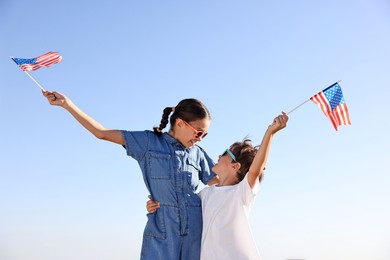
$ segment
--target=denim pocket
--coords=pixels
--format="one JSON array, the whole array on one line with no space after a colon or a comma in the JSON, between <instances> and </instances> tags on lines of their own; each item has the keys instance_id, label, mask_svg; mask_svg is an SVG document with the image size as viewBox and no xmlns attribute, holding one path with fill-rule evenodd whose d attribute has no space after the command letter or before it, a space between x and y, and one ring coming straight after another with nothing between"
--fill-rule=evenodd
<instances>
[{"instance_id":1,"label":"denim pocket","mask_svg":"<svg viewBox=\"0 0 390 260\"><path fill-rule=\"evenodd\" d=\"M164 216L164 208L159 208L155 213L151 214L147 214L148 221L145 227L144 234L144 236L149 236L164 240L167 238L166 231Z\"/></svg>"},{"instance_id":2,"label":"denim pocket","mask_svg":"<svg viewBox=\"0 0 390 260\"><path fill-rule=\"evenodd\" d=\"M169 179L171 178L170 169L171 163L170 158L171 160L171 155L169 154L151 151L147 154L147 155L149 170L150 168L150 177L153 179Z\"/></svg>"}]
</instances>

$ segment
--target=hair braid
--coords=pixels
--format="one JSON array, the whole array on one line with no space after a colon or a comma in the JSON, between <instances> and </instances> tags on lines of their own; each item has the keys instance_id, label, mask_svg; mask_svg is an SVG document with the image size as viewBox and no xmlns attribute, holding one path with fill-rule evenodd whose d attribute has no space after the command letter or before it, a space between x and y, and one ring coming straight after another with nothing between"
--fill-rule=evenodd
<instances>
[{"instance_id":1,"label":"hair braid","mask_svg":"<svg viewBox=\"0 0 390 260\"><path fill-rule=\"evenodd\" d=\"M159 127L153 127L154 132L157 136L161 136L162 134L162 130L165 128L169 121L168 122L169 114L173 111L173 107L166 107L163 111L163 113L161 121Z\"/></svg>"},{"instance_id":2,"label":"hair braid","mask_svg":"<svg viewBox=\"0 0 390 260\"><path fill-rule=\"evenodd\" d=\"M198 100L193 98L184 99L179 102L175 107L166 107L163 111L162 118L159 127L153 127L154 133L158 136L162 136L162 131L166 126L169 122L173 128L177 119L179 118L188 122L196 121L197 120L206 118L211 119L210 114L208 110L205 105ZM173 114L170 116L171 112Z\"/></svg>"}]
</instances>

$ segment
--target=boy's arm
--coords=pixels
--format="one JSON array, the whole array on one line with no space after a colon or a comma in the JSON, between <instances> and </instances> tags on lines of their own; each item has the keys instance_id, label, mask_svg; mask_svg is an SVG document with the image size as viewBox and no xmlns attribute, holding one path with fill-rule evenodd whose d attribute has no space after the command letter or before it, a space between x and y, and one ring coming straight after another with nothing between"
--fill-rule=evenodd
<instances>
[{"instance_id":1,"label":"boy's arm","mask_svg":"<svg viewBox=\"0 0 390 260\"><path fill-rule=\"evenodd\" d=\"M261 175L266 164L268 157L273 138L275 133L282 129L286 127L288 119L287 113L283 113L274 119L273 124L268 127L263 137L262 141L254 159L250 167L248 174L248 181L251 188L253 188L257 181L257 180Z\"/></svg>"},{"instance_id":2,"label":"boy's arm","mask_svg":"<svg viewBox=\"0 0 390 260\"><path fill-rule=\"evenodd\" d=\"M56 92L46 91L42 91L43 94L48 100L51 105L56 105L62 107L68 111L78 122L90 132L98 138L119 144L123 145L125 144L124 139L120 130L107 129L94 119L85 113L80 109L69 99L64 95L60 93Z\"/></svg>"}]
</instances>

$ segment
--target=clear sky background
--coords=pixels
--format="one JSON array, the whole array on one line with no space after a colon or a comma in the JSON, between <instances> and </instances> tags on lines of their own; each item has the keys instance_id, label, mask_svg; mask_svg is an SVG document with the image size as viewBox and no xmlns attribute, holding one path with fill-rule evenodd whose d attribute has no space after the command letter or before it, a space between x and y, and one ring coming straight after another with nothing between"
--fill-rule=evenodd
<instances>
[{"instance_id":1,"label":"clear sky background","mask_svg":"<svg viewBox=\"0 0 390 260\"><path fill-rule=\"evenodd\" d=\"M63 109L49 105L37 86L10 60L10 56L32 58L50 51L58 51L63 57L63 62L31 73L46 89L63 92L87 113L109 128L136 130L150 129L160 122L163 108L176 105L183 98L196 97L208 106L213 118L208 137L199 144L215 159L229 144L248 136L258 144L266 128L281 111L288 111L339 79L350 113L352 126L342 126L337 133L330 122L311 101L291 114L288 127L275 137L261 191L250 216L254 236L264 260L282 260L292 258L315 260L390 260L390 172L388 164L390 157L389 85L390 81L390 4L388 0L272 1L176 1L98 1L0 0L0 256L0 260L122 260L139 258L143 228L146 222L145 203L148 195L137 164L121 146L98 140L83 128Z\"/></svg>"}]
</instances>

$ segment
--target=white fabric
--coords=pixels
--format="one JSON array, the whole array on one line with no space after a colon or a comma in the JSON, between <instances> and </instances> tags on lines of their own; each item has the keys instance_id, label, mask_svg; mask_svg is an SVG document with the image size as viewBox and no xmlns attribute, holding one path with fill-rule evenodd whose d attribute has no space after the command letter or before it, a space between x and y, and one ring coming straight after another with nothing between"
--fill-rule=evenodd
<instances>
[{"instance_id":1,"label":"white fabric","mask_svg":"<svg viewBox=\"0 0 390 260\"><path fill-rule=\"evenodd\" d=\"M201 260L216 260L221 259L226 260L230 259L235 260L256 260L261 259L255 242L253 238L248 220L250 210L254 202L255 197L259 189L259 180L252 190L249 185L247 175L239 184L231 186L213 186L204 188L199 194L202 201L203 229L202 233L201 256Z\"/></svg>"}]
</instances>

